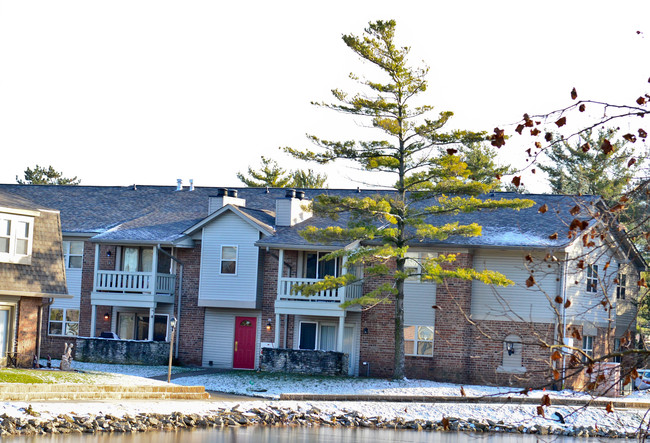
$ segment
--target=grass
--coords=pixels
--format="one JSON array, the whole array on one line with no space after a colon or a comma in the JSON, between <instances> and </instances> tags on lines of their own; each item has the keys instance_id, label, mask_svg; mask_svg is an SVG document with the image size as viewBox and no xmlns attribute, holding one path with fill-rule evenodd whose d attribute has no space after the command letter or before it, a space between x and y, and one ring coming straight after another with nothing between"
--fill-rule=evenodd
<instances>
[{"instance_id":1,"label":"grass","mask_svg":"<svg viewBox=\"0 0 650 443\"><path fill-rule=\"evenodd\" d=\"M72 372L48 370L18 369L8 368L2 368L0 371L0 383L26 383L30 384L43 383L47 384L64 383L74 383L97 384L102 377L113 377L109 375L91 374Z\"/></svg>"}]
</instances>

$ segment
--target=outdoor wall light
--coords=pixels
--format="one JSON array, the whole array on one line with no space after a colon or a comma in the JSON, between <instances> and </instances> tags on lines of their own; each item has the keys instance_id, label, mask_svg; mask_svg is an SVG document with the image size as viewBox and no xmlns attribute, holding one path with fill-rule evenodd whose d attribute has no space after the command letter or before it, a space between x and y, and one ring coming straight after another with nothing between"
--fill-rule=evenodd
<instances>
[{"instance_id":1,"label":"outdoor wall light","mask_svg":"<svg viewBox=\"0 0 650 443\"><path fill-rule=\"evenodd\" d=\"M267 320L266 329L267 331L271 331L272 327L271 319L270 318Z\"/></svg>"},{"instance_id":2,"label":"outdoor wall light","mask_svg":"<svg viewBox=\"0 0 650 443\"><path fill-rule=\"evenodd\" d=\"M513 342L506 342L506 349L508 353L508 355L512 355L515 353L514 344Z\"/></svg>"},{"instance_id":3,"label":"outdoor wall light","mask_svg":"<svg viewBox=\"0 0 650 443\"><path fill-rule=\"evenodd\" d=\"M106 253L107 257L111 257L112 253L111 250L108 250Z\"/></svg>"},{"instance_id":4,"label":"outdoor wall light","mask_svg":"<svg viewBox=\"0 0 650 443\"><path fill-rule=\"evenodd\" d=\"M110 313L106 312L104 315L104 320L108 321L110 318Z\"/></svg>"},{"instance_id":5,"label":"outdoor wall light","mask_svg":"<svg viewBox=\"0 0 650 443\"><path fill-rule=\"evenodd\" d=\"M363 330L363 334L368 334L368 332L369 332L367 327L366 326Z\"/></svg>"}]
</instances>

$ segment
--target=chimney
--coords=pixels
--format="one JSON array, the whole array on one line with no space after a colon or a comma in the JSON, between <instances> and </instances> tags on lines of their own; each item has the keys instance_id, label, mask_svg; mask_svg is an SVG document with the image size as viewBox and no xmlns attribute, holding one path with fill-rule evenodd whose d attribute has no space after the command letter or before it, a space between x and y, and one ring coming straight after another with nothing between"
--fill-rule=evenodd
<instances>
[{"instance_id":1,"label":"chimney","mask_svg":"<svg viewBox=\"0 0 650 443\"><path fill-rule=\"evenodd\" d=\"M182 191L182 179L177 179L177 184L176 191Z\"/></svg>"},{"instance_id":2,"label":"chimney","mask_svg":"<svg viewBox=\"0 0 650 443\"><path fill-rule=\"evenodd\" d=\"M276 226L293 226L306 220L312 217L313 214L310 207L309 208L311 201L304 199L304 193L302 190L297 192L292 189L288 189L285 194L285 198L276 199Z\"/></svg>"},{"instance_id":3,"label":"chimney","mask_svg":"<svg viewBox=\"0 0 650 443\"><path fill-rule=\"evenodd\" d=\"M211 214L224 206L228 204L245 207L246 205L246 200L241 198L237 197L238 193L236 189L218 188L215 196L209 196L209 214Z\"/></svg>"},{"instance_id":4,"label":"chimney","mask_svg":"<svg viewBox=\"0 0 650 443\"><path fill-rule=\"evenodd\" d=\"M189 191L193 191L195 190L194 185L194 180L192 179L189 180L190 188L189 186Z\"/></svg>"}]
</instances>

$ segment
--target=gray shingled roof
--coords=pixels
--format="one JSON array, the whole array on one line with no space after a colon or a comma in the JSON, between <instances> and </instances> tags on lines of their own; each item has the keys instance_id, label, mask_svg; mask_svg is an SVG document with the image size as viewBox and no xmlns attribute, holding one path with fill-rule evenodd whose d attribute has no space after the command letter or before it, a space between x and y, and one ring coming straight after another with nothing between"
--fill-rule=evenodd
<instances>
[{"instance_id":1,"label":"gray shingled roof","mask_svg":"<svg viewBox=\"0 0 650 443\"><path fill-rule=\"evenodd\" d=\"M208 197L216 195L217 187L196 187L194 191L176 191L174 186L101 187L97 186L63 186L0 184L0 191L32 202L60 210L63 234L84 233L93 235L96 240L117 242L134 241L167 243L182 239L184 231L208 216ZM570 242L566 237L568 223L574 218L569 212L579 198L582 203L593 204L599 199L589 196L575 197L540 194L522 195L511 193L494 193L492 198L530 198L537 203L531 208L519 211L504 209L431 217L429 222L437 225L457 221L462 224L477 223L483 227L483 235L479 237L451 237L444 241L430 241L423 244L488 247L516 247L537 248L560 247ZM236 188L240 198L246 199L246 208L240 209L263 225L274 226L275 199L284 197L286 190L275 188ZM261 240L258 244L265 246L294 245L298 246L309 245L298 233L307 225L323 227L333 224L331 220L314 217L299 225L289 228L277 228L275 235ZM322 192L348 196L368 196L376 194L376 190L307 190L305 197L309 199ZM537 209L545 203L550 209L541 215ZM344 226L347 221L343 216L336 224ZM555 241L548 237L556 231L559 235Z\"/></svg>"}]
</instances>

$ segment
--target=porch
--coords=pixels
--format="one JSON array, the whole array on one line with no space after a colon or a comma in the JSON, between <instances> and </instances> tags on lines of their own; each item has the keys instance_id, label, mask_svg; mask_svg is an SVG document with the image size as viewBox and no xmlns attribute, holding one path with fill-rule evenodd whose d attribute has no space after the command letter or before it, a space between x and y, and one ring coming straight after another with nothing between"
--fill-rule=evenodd
<instances>
[{"instance_id":1,"label":"porch","mask_svg":"<svg viewBox=\"0 0 650 443\"><path fill-rule=\"evenodd\" d=\"M161 334L166 335L169 317L175 303L176 279L171 254L159 247L145 246L136 246L104 245L96 244L93 289L91 293L91 338L99 334L96 327L98 320L102 331L110 330L125 339L155 341ZM104 322L97 318L99 306L102 310ZM162 326L163 315L166 318Z\"/></svg>"}]
</instances>

